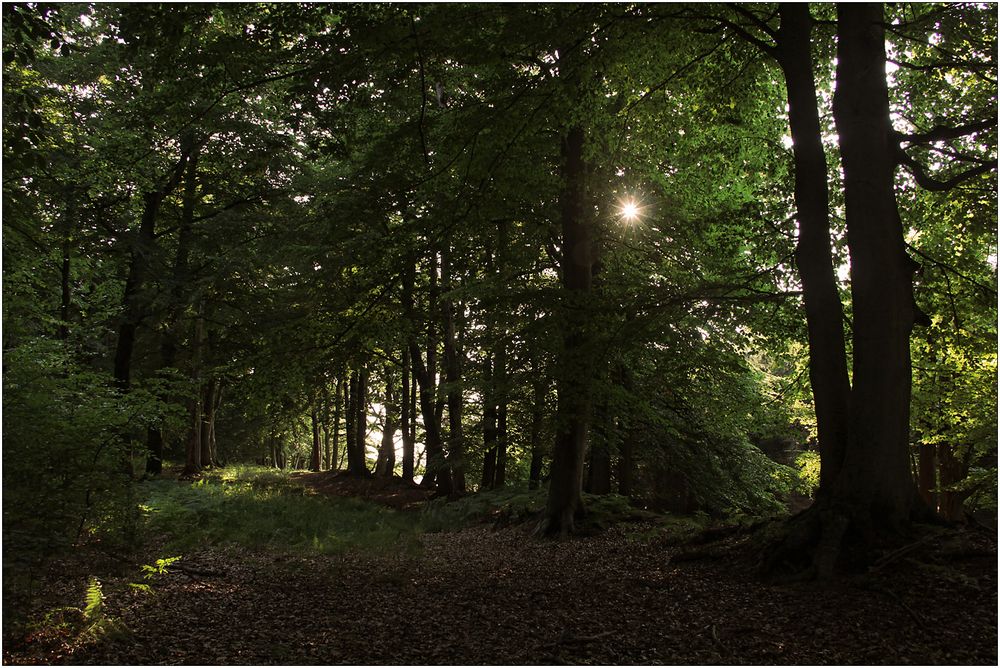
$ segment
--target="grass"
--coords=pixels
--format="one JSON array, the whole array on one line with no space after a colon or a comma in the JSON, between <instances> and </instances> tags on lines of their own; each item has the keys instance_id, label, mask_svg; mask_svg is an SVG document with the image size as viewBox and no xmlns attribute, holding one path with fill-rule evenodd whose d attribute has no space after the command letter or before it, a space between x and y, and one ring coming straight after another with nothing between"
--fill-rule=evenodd
<instances>
[{"instance_id":1,"label":"grass","mask_svg":"<svg viewBox=\"0 0 1000 668\"><path fill-rule=\"evenodd\" d=\"M420 527L409 518L395 511L360 499L321 497L290 481L285 472L260 467L234 466L206 474L203 478L191 484L168 479L146 481L141 488L146 501L140 506L146 518L145 526L149 533L166 536L166 548L182 551L203 545L226 543L286 552L309 553L338 553L353 549L370 550L410 549L414 547Z\"/></svg>"}]
</instances>

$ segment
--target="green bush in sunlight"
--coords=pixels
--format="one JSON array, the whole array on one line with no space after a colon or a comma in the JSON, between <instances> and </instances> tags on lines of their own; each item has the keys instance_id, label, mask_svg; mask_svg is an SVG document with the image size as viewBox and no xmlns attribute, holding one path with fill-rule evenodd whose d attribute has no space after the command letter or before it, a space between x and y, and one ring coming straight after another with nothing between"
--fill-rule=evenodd
<instances>
[{"instance_id":1,"label":"green bush in sunlight","mask_svg":"<svg viewBox=\"0 0 1000 668\"><path fill-rule=\"evenodd\" d=\"M141 507L146 517L146 531L166 535L170 547L183 551L199 545L225 543L298 552L335 553L353 549L372 550L412 549L419 527L412 517L359 499L321 497L290 481L283 472L255 467L231 467L210 474L191 484L169 480L146 481L140 488L147 498Z\"/></svg>"},{"instance_id":2,"label":"green bush in sunlight","mask_svg":"<svg viewBox=\"0 0 1000 668\"><path fill-rule=\"evenodd\" d=\"M804 451L797 456L795 460L795 466L798 471L798 484L795 489L804 495L813 496L818 488L820 479L820 456L818 452L814 451Z\"/></svg>"}]
</instances>

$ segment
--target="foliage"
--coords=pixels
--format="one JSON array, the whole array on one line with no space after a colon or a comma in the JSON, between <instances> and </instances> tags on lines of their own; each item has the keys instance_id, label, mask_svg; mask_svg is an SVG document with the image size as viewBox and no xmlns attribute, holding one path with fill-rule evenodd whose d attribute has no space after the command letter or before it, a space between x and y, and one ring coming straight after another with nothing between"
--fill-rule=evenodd
<instances>
[{"instance_id":1,"label":"foliage","mask_svg":"<svg viewBox=\"0 0 1000 668\"><path fill-rule=\"evenodd\" d=\"M108 550L128 544L134 532L136 518L131 476L126 473L131 452L137 449L130 440L132 434L143 434L145 426L170 421L171 411L150 391L139 388L124 397L112 387L106 374L92 372L75 365L59 342L32 339L5 351L3 384L4 596L28 594L31 581L39 576L47 562L62 555L77 542L90 539L99 540Z\"/></svg>"},{"instance_id":2,"label":"foliage","mask_svg":"<svg viewBox=\"0 0 1000 668\"><path fill-rule=\"evenodd\" d=\"M805 451L796 456L795 465L798 470L798 481L795 490L806 495L810 496L814 495L819 486L820 472L820 457L818 452L814 451Z\"/></svg>"},{"instance_id":3,"label":"foliage","mask_svg":"<svg viewBox=\"0 0 1000 668\"><path fill-rule=\"evenodd\" d=\"M278 551L336 553L351 550L378 550L411 549L418 528L406 517L396 512L359 499L319 498L289 480L285 474L273 470L245 467L228 467L190 484L171 480L155 480L141 483L138 492L144 499L145 531L151 535L166 535L168 547L183 550L216 543L230 543Z\"/></svg>"}]
</instances>

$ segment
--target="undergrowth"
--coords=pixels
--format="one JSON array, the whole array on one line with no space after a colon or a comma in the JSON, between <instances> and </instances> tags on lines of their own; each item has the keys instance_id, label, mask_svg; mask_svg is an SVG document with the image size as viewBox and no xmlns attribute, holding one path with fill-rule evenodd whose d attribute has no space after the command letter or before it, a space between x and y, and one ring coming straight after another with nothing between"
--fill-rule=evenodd
<instances>
[{"instance_id":1,"label":"undergrowth","mask_svg":"<svg viewBox=\"0 0 1000 668\"><path fill-rule=\"evenodd\" d=\"M547 489L528 490L523 487L506 487L469 495L455 501L448 501L442 498L429 502L424 509L421 522L424 530L433 532L457 529L485 522L491 522L498 526L518 524L539 518L546 505ZM593 495L584 493L582 498L586 511L577 526L581 534L599 531L615 523L636 520L655 520L659 515L631 506L627 498L619 495Z\"/></svg>"},{"instance_id":2,"label":"undergrowth","mask_svg":"<svg viewBox=\"0 0 1000 668\"><path fill-rule=\"evenodd\" d=\"M166 536L166 547L180 552L204 545L226 543L291 552L337 553L352 549L373 550L406 549L415 547L419 527L408 518L397 512L360 499L319 497L289 480L286 473L260 467L235 466L211 472L193 483L164 479L145 482L142 488L147 500L140 506L146 517L145 528L150 534Z\"/></svg>"}]
</instances>

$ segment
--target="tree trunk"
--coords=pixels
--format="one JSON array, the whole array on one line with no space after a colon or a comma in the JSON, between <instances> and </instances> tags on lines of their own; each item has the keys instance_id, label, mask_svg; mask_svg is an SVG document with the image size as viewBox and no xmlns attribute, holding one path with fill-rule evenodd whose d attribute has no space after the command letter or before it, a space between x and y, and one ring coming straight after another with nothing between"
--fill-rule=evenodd
<instances>
[{"instance_id":1,"label":"tree trunk","mask_svg":"<svg viewBox=\"0 0 1000 668\"><path fill-rule=\"evenodd\" d=\"M404 346L402 354L402 387L401 410L402 462L402 479L407 482L413 482L414 468L414 435L411 423L415 421L412 409L412 392L410 374L410 352L408 346Z\"/></svg>"},{"instance_id":2,"label":"tree trunk","mask_svg":"<svg viewBox=\"0 0 1000 668\"><path fill-rule=\"evenodd\" d=\"M620 451L618 473L618 493L626 497L632 495L633 482L634 460L630 419L628 415L619 415L618 432L620 436ZM633 390L633 383L631 373L625 363L619 363L617 368L618 374L618 381L623 389L630 394Z\"/></svg>"},{"instance_id":3,"label":"tree trunk","mask_svg":"<svg viewBox=\"0 0 1000 668\"><path fill-rule=\"evenodd\" d=\"M813 393L821 458L821 481L819 495L826 494L839 472L847 442L850 392L844 336L843 311L834 271L828 213L829 207L827 168L818 109L811 51L811 21L809 4L778 4L781 20L777 54L786 82L790 131L793 143L795 178L794 194L799 224L799 238L795 256L802 284L808 332L810 381Z\"/></svg>"},{"instance_id":4,"label":"tree trunk","mask_svg":"<svg viewBox=\"0 0 1000 668\"><path fill-rule=\"evenodd\" d=\"M509 403L507 385L507 350L505 338L505 332L501 330L502 335L497 350L495 358L494 376L496 397L496 469L493 484L494 488L504 487L506 483L509 437L507 420Z\"/></svg>"},{"instance_id":5,"label":"tree trunk","mask_svg":"<svg viewBox=\"0 0 1000 668\"><path fill-rule=\"evenodd\" d=\"M609 423L612 419L610 413L610 407L606 399L597 406L594 429L595 438L591 441L586 490L590 494L605 495L611 493L611 462L609 448L610 431Z\"/></svg>"},{"instance_id":6,"label":"tree trunk","mask_svg":"<svg viewBox=\"0 0 1000 668\"><path fill-rule=\"evenodd\" d=\"M321 469L322 446L321 435L321 426L318 408L314 404L311 408L312 446L310 464L310 470L318 473Z\"/></svg>"},{"instance_id":7,"label":"tree trunk","mask_svg":"<svg viewBox=\"0 0 1000 668\"><path fill-rule=\"evenodd\" d=\"M561 308L564 325L563 345L558 362L557 385L558 404L548 500L541 530L547 535L564 535L572 531L576 514L582 509L581 492L584 457L587 447L590 410L590 387L588 351L589 298L592 276L591 232L584 205L586 200L586 169L583 157L584 130L574 125L563 140L563 174L564 186L560 203L561 207L563 303Z\"/></svg>"},{"instance_id":8,"label":"tree trunk","mask_svg":"<svg viewBox=\"0 0 1000 668\"><path fill-rule=\"evenodd\" d=\"M489 350L484 360L483 375L483 414L482 423L484 450L483 472L480 489L494 489L495 483L497 456L497 425L498 419L493 368L494 352Z\"/></svg>"},{"instance_id":9,"label":"tree trunk","mask_svg":"<svg viewBox=\"0 0 1000 668\"><path fill-rule=\"evenodd\" d=\"M344 371L338 377L334 397L334 412L332 430L332 444L329 468L333 470L339 470L339 445L340 425L342 408L341 397L342 392L346 398L348 383L344 382Z\"/></svg>"},{"instance_id":10,"label":"tree trunk","mask_svg":"<svg viewBox=\"0 0 1000 668\"><path fill-rule=\"evenodd\" d=\"M448 388L447 396L449 432L448 443L448 462L451 472L454 491L460 494L466 492L464 440L462 421L463 406L462 373L461 361L462 357L456 334L456 306L450 297L444 300L443 306L445 321L444 349L445 367L445 375ZM442 281L448 290L455 288L449 253L442 253Z\"/></svg>"},{"instance_id":11,"label":"tree trunk","mask_svg":"<svg viewBox=\"0 0 1000 668\"><path fill-rule=\"evenodd\" d=\"M365 477L369 473L366 461L367 409L367 373L363 364L353 373L351 389L351 400L353 433L349 432L349 436L347 444L348 470L352 475Z\"/></svg>"},{"instance_id":12,"label":"tree trunk","mask_svg":"<svg viewBox=\"0 0 1000 668\"><path fill-rule=\"evenodd\" d=\"M188 402L189 421L189 434L186 446L186 462L183 475L191 475L199 473L203 465L202 456L201 431L202 411L201 388L201 354L204 325L200 310L194 322L194 330L191 341L192 357L191 366L192 385L195 389L195 394Z\"/></svg>"},{"instance_id":13,"label":"tree trunk","mask_svg":"<svg viewBox=\"0 0 1000 668\"><path fill-rule=\"evenodd\" d=\"M434 319L437 277L436 260L436 253L432 253L432 258L429 263L429 274L431 286L428 325L427 364L425 365L415 337L411 335L408 342L412 371L419 385L419 398L425 433L425 451L427 459L425 467L425 474L420 484L423 487L432 487L436 484L440 492L447 495L452 493L451 479L444 456L441 437L439 418L435 403L437 386L436 382L436 339L434 333ZM412 324L416 325L411 301L406 307Z\"/></svg>"},{"instance_id":14,"label":"tree trunk","mask_svg":"<svg viewBox=\"0 0 1000 668\"><path fill-rule=\"evenodd\" d=\"M544 416L544 393L545 387L539 366L536 362L533 369L531 422L530 431L530 438L531 456L529 468L529 489L537 489L539 485L543 461L543 451L542 436Z\"/></svg>"},{"instance_id":15,"label":"tree trunk","mask_svg":"<svg viewBox=\"0 0 1000 668\"><path fill-rule=\"evenodd\" d=\"M393 391L391 366L387 364L385 368L385 374L386 382L384 398L384 421L378 457L375 472L376 476L385 477L392 477L395 465L395 448L394 437L397 426L397 413L396 398Z\"/></svg>"},{"instance_id":16,"label":"tree trunk","mask_svg":"<svg viewBox=\"0 0 1000 668\"><path fill-rule=\"evenodd\" d=\"M920 443L918 453L918 490L924 502L929 508L937 509L937 470L938 466L937 447L933 444Z\"/></svg>"},{"instance_id":17,"label":"tree trunk","mask_svg":"<svg viewBox=\"0 0 1000 668\"><path fill-rule=\"evenodd\" d=\"M903 231L894 193L895 155L893 151L886 79L883 10L880 4L838 5L837 81L833 109L840 142L844 180L848 244L851 260L853 319L853 387L850 404L850 433L842 470L834 484L833 493L862 528L884 527L896 530L911 516L918 498L909 464L908 440L911 387L910 334L916 318L910 261L905 251Z\"/></svg>"},{"instance_id":18,"label":"tree trunk","mask_svg":"<svg viewBox=\"0 0 1000 668\"><path fill-rule=\"evenodd\" d=\"M348 459L348 471L351 471L350 462L353 458L351 452L354 446L356 417L357 411L355 405L358 387L358 376L356 370L348 370L348 380L345 384L344 391L345 431L345 444L344 448Z\"/></svg>"},{"instance_id":19,"label":"tree trunk","mask_svg":"<svg viewBox=\"0 0 1000 668\"><path fill-rule=\"evenodd\" d=\"M212 424L214 419L215 396L217 381L213 376L203 387L202 394L202 415L200 444L201 446L201 466L204 468L210 467L214 464L213 460L211 446L211 438Z\"/></svg>"}]
</instances>

